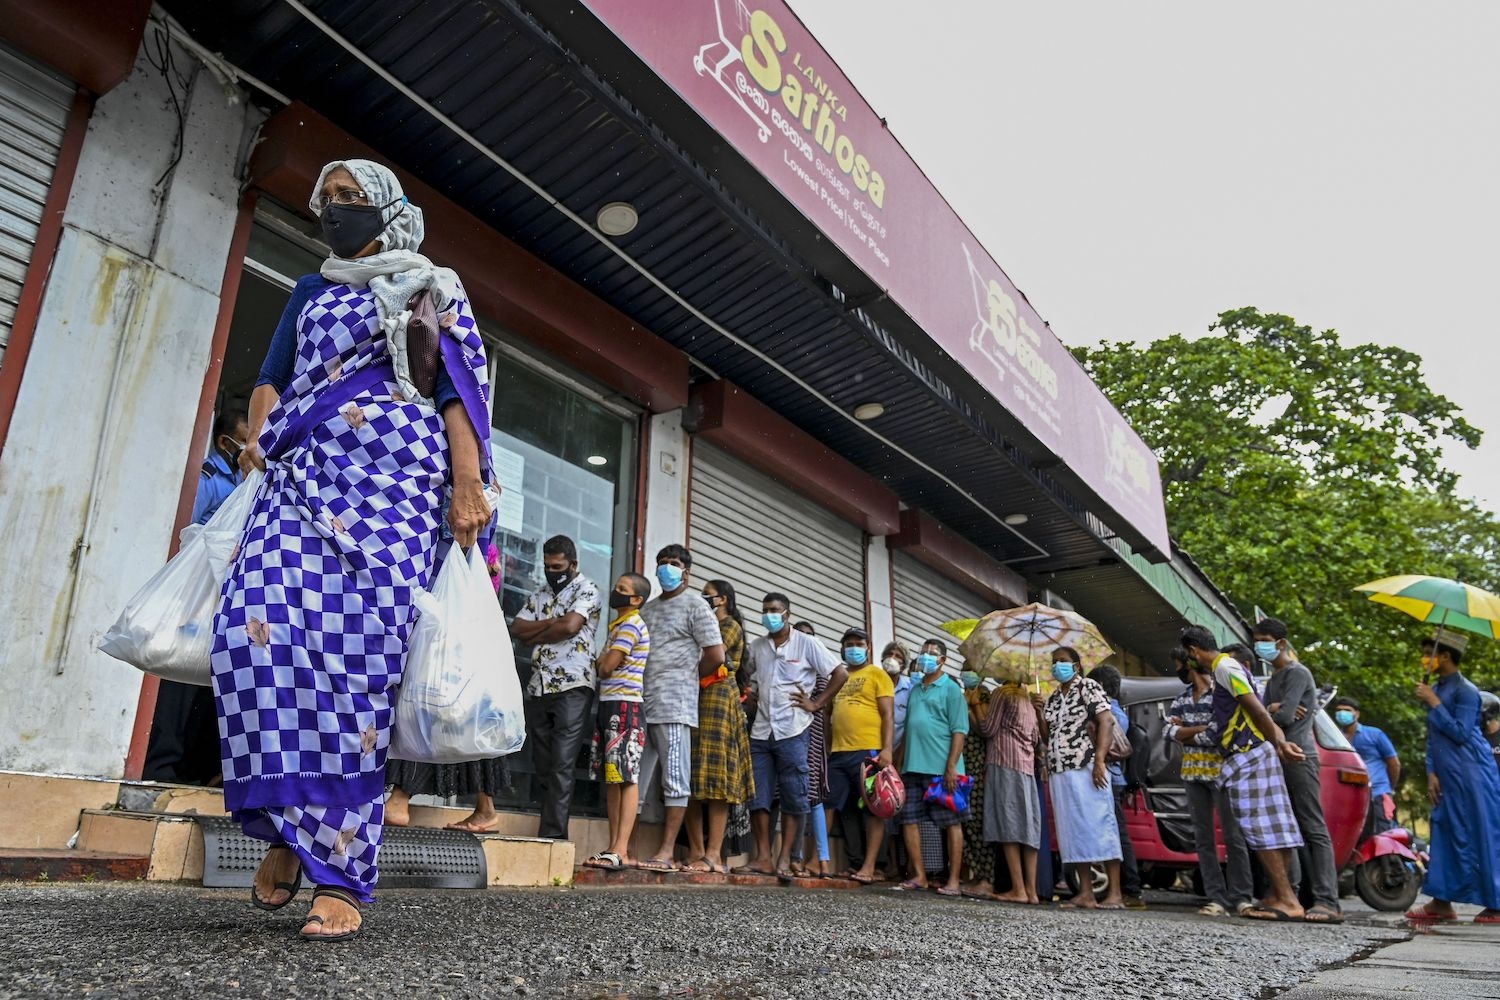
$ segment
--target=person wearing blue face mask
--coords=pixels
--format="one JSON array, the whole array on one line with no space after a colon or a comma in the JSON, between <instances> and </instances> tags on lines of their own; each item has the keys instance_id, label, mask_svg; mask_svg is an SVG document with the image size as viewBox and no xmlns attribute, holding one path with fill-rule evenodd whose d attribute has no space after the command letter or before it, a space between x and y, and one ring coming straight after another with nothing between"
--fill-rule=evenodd
<instances>
[{"instance_id":1,"label":"person wearing blue face mask","mask_svg":"<svg viewBox=\"0 0 1500 1000\"><path fill-rule=\"evenodd\" d=\"M657 851L637 866L646 870L669 871L676 869L673 853L693 788L693 731L699 724L699 692L703 678L723 676L726 655L721 628L707 603L687 585L693 557L686 547L675 544L666 546L657 554L656 578L662 592L639 611L649 630L652 644L643 675L643 707L648 737L640 768L640 801L647 804L658 790L664 807L663 838Z\"/></svg>"},{"instance_id":2,"label":"person wearing blue face mask","mask_svg":"<svg viewBox=\"0 0 1500 1000\"><path fill-rule=\"evenodd\" d=\"M878 769L892 765L894 742L894 684L883 666L872 662L869 635L860 627L847 630L842 641L842 655L849 673L845 684L833 702L830 765L830 796L825 804L830 824L835 813L842 812L846 854L851 868L844 875L866 884L873 881L876 858L882 845L885 831L883 820L860 811L864 764L873 756Z\"/></svg>"},{"instance_id":3,"label":"person wearing blue face mask","mask_svg":"<svg viewBox=\"0 0 1500 1000\"><path fill-rule=\"evenodd\" d=\"M751 642L747 655L758 696L756 718L750 737L754 787L750 808L755 847L750 863L734 871L738 873L775 874L786 882L794 878L790 859L809 808L808 778L809 728L815 715L825 712L846 682L847 669L814 637L792 627L790 620L791 603L787 595L774 591L763 598L762 624L767 634ZM774 790L779 788L782 829L780 852L773 860L771 849L770 811ZM829 682L820 695L813 695L821 678Z\"/></svg>"},{"instance_id":4,"label":"person wearing blue face mask","mask_svg":"<svg viewBox=\"0 0 1500 1000\"><path fill-rule=\"evenodd\" d=\"M1081 891L1066 908L1124 909L1121 881L1122 848L1115 818L1114 798L1106 758L1115 723L1105 691L1097 681L1081 676L1079 653L1070 647L1059 647L1053 651L1051 673L1058 686L1046 700L1041 717L1041 733L1046 745L1049 776L1048 789L1062 863L1074 866ZM1108 873L1109 885L1105 898L1096 900L1090 869L1094 863L1103 863Z\"/></svg>"},{"instance_id":5,"label":"person wearing blue face mask","mask_svg":"<svg viewBox=\"0 0 1500 1000\"><path fill-rule=\"evenodd\" d=\"M1251 629L1256 656L1271 663L1274 672L1265 687L1265 707L1290 742L1300 747L1304 755L1302 760L1283 762L1282 768L1293 811L1305 845L1300 854L1302 872L1308 882L1315 904L1306 911L1304 921L1315 923L1341 923L1343 919L1338 892L1338 867L1322 806L1319 752L1314 730L1315 714L1318 710L1316 681L1310 671L1295 658L1288 640L1288 628L1280 619L1263 618Z\"/></svg>"},{"instance_id":6,"label":"person wearing blue face mask","mask_svg":"<svg viewBox=\"0 0 1500 1000\"><path fill-rule=\"evenodd\" d=\"M1371 805L1364 836L1396 828L1394 791L1399 785L1401 774L1401 763L1393 742L1383 730L1362 722L1359 703L1351 697L1341 696L1330 706L1336 723L1366 764L1370 782Z\"/></svg>"},{"instance_id":7,"label":"person wearing blue face mask","mask_svg":"<svg viewBox=\"0 0 1500 1000\"><path fill-rule=\"evenodd\" d=\"M951 794L958 786L958 779L967 773L963 752L970 725L969 713L961 683L942 670L947 647L939 639L928 639L915 660L921 679L910 692L905 737L897 752L897 766L905 784L906 802L897 816L912 874L899 888L907 890L928 889L928 871L933 869L923 850L922 826L928 823L942 832L948 865L946 884L938 889L939 895L960 896L964 839L963 823L970 817L970 808L959 811L924 797L931 783L940 777L943 790Z\"/></svg>"}]
</instances>

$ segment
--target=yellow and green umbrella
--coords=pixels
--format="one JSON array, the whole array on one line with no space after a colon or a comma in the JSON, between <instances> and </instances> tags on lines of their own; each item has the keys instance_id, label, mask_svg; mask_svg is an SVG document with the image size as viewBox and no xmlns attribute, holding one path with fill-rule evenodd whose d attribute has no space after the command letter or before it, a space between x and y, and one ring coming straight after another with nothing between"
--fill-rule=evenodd
<instances>
[{"instance_id":1,"label":"yellow and green umbrella","mask_svg":"<svg viewBox=\"0 0 1500 1000\"><path fill-rule=\"evenodd\" d=\"M1418 575L1398 575L1370 582L1353 589L1357 592L1369 594L1371 601L1396 608L1421 621L1436 625L1441 629L1459 629L1491 638L1500 638L1500 597L1481 588L1449 579Z\"/></svg>"}]
</instances>

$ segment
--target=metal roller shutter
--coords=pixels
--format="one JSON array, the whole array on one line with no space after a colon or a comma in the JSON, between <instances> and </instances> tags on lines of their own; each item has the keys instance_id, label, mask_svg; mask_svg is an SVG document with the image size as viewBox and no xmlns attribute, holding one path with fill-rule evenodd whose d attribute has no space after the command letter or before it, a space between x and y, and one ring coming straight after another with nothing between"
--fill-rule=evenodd
<instances>
[{"instance_id":1,"label":"metal roller shutter","mask_svg":"<svg viewBox=\"0 0 1500 1000\"><path fill-rule=\"evenodd\" d=\"M892 552L892 569L894 589L893 611L896 634L914 656L928 638L941 638L948 646L948 663L950 667L962 664L962 656L957 651L957 640L941 628L942 623L958 619L981 617L996 609L992 602L976 595L905 553Z\"/></svg>"},{"instance_id":2,"label":"metal roller shutter","mask_svg":"<svg viewBox=\"0 0 1500 1000\"><path fill-rule=\"evenodd\" d=\"M0 45L0 365L8 345L16 309L49 192L75 92L72 84Z\"/></svg>"},{"instance_id":3,"label":"metal roller shutter","mask_svg":"<svg viewBox=\"0 0 1500 1000\"><path fill-rule=\"evenodd\" d=\"M759 606L765 592L784 591L793 603L792 619L809 621L831 650L847 628L866 625L863 531L720 450L699 442L693 448L688 544L695 558L691 579L696 588L713 578L728 580L735 588L749 636L762 635Z\"/></svg>"}]
</instances>

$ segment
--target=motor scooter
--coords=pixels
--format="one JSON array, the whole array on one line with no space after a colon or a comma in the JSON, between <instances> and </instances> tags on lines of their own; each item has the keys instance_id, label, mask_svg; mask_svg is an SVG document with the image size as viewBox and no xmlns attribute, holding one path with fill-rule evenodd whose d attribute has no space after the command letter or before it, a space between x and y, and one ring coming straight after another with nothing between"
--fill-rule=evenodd
<instances>
[{"instance_id":1,"label":"motor scooter","mask_svg":"<svg viewBox=\"0 0 1500 1000\"><path fill-rule=\"evenodd\" d=\"M1404 912L1412 905L1420 893L1425 877L1428 861L1427 844L1407 829L1398 827L1370 835L1361 840L1350 859L1356 890L1365 903L1378 910Z\"/></svg>"}]
</instances>

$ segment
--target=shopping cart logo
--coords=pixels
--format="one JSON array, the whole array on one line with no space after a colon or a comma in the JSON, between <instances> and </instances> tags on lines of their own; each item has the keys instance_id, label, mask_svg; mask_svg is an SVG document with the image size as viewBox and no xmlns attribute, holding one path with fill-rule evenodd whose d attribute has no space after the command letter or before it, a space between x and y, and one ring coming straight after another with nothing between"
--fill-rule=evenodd
<instances>
[{"instance_id":1,"label":"shopping cart logo","mask_svg":"<svg viewBox=\"0 0 1500 1000\"><path fill-rule=\"evenodd\" d=\"M1054 402L1058 399L1059 385L1057 371L1042 354L1043 335L1033 327L1022 314L1014 298L997 279L988 277L979 267L966 244L961 244L967 263L977 317L969 332L969 348L988 360L994 368L999 381L1004 382L1009 377L1016 377L1037 389Z\"/></svg>"},{"instance_id":2,"label":"shopping cart logo","mask_svg":"<svg viewBox=\"0 0 1500 1000\"><path fill-rule=\"evenodd\" d=\"M1106 463L1105 478L1108 483L1128 493L1147 493L1151 487L1150 454L1140 440L1133 437L1118 419L1112 420L1100 409L1096 407L1095 414L1100 432L1105 445Z\"/></svg>"},{"instance_id":3,"label":"shopping cart logo","mask_svg":"<svg viewBox=\"0 0 1500 1000\"><path fill-rule=\"evenodd\" d=\"M693 66L698 74L710 76L716 81L755 124L759 141L765 144L771 136L771 129L765 118L771 111L770 100L747 78L739 41L749 32L751 13L743 0L713 0L718 38L703 45L693 57ZM731 38L731 25L739 27Z\"/></svg>"}]
</instances>

